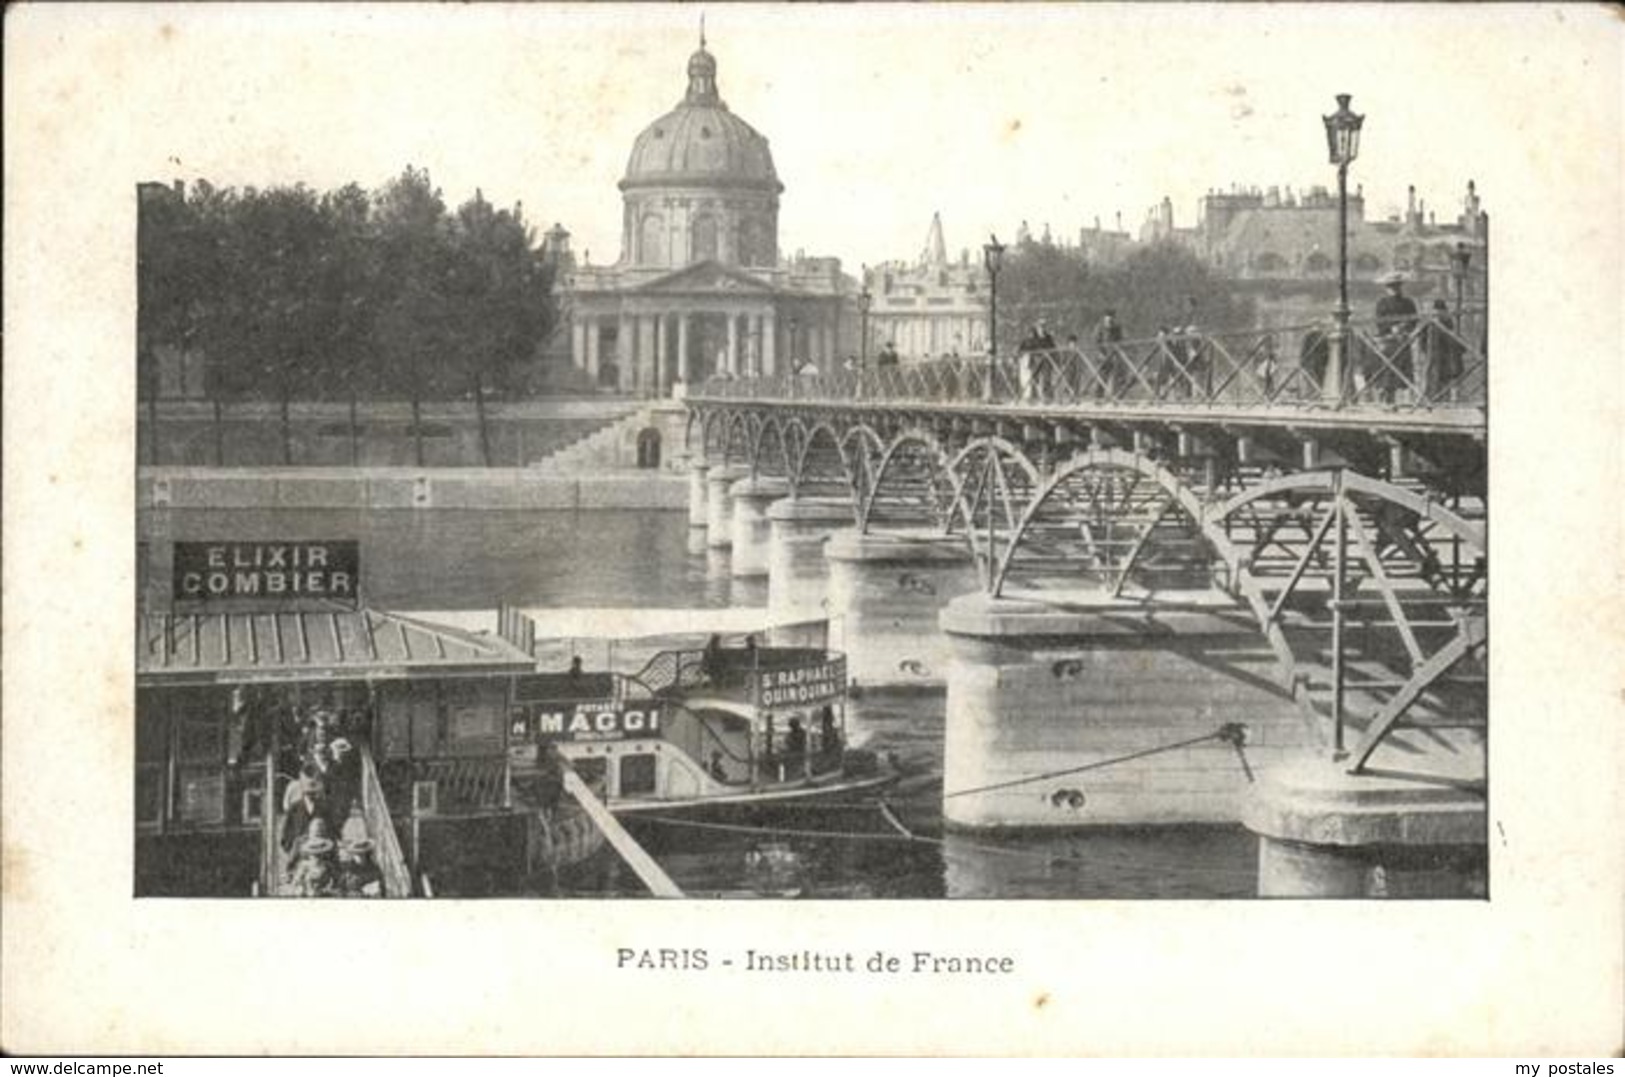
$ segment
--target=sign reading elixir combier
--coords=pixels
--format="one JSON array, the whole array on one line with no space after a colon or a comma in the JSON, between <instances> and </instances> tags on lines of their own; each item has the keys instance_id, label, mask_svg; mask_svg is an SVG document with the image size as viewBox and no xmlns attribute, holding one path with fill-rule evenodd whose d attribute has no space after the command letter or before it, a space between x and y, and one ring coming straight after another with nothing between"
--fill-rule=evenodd
<instances>
[{"instance_id":1,"label":"sign reading elixir combier","mask_svg":"<svg viewBox=\"0 0 1625 1077\"><path fill-rule=\"evenodd\" d=\"M181 541L174 543L173 570L173 598L186 601L335 599L353 601L358 598L360 575L360 542L353 540L254 541L211 542Z\"/></svg>"}]
</instances>

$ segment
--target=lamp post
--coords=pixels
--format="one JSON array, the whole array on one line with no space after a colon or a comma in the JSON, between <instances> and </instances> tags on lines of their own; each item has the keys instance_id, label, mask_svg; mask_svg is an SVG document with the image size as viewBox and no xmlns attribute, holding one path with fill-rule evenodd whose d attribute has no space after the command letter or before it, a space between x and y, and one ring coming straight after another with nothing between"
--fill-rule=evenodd
<instances>
[{"instance_id":1,"label":"lamp post","mask_svg":"<svg viewBox=\"0 0 1625 1077\"><path fill-rule=\"evenodd\" d=\"M1455 320L1459 332L1461 330L1465 299L1466 284L1472 255L1470 247L1464 242L1458 241L1452 255L1452 261L1455 292Z\"/></svg>"},{"instance_id":2,"label":"lamp post","mask_svg":"<svg viewBox=\"0 0 1625 1077\"><path fill-rule=\"evenodd\" d=\"M1330 163L1338 168L1338 244L1339 290L1338 304L1334 317L1335 326L1328 366L1328 384L1336 395L1341 396L1350 310L1348 296L1347 211L1347 176L1349 164L1357 158L1360 135L1364 117L1349 109L1351 94L1337 94L1338 110L1334 113L1323 117Z\"/></svg>"},{"instance_id":3,"label":"lamp post","mask_svg":"<svg viewBox=\"0 0 1625 1077\"><path fill-rule=\"evenodd\" d=\"M1006 247L998 242L996 235L990 235L990 240L984 247L984 264L989 277L989 315L988 362L986 383L984 393L985 399L992 400L994 385L994 371L997 359L997 280Z\"/></svg>"},{"instance_id":4,"label":"lamp post","mask_svg":"<svg viewBox=\"0 0 1625 1077\"><path fill-rule=\"evenodd\" d=\"M867 370L867 352L869 340L868 331L868 316L873 297L866 284L858 295L858 301L860 313L860 359L859 370L860 374Z\"/></svg>"}]
</instances>

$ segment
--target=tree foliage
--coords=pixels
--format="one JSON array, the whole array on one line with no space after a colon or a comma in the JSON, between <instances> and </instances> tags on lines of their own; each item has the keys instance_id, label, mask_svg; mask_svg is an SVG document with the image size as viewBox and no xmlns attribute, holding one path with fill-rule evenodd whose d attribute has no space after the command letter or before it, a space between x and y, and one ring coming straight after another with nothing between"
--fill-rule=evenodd
<instances>
[{"instance_id":1,"label":"tree foliage","mask_svg":"<svg viewBox=\"0 0 1625 1077\"><path fill-rule=\"evenodd\" d=\"M142 199L138 258L139 334L144 369L152 369L151 350L163 344L198 351L207 359L209 395L231 398L452 398L483 392L510 395L523 384L524 367L555 325L554 270L518 209L496 209L478 194L451 213L426 171L409 168L375 193L353 184L322 194L301 186L234 190L197 183L184 197L166 190Z\"/></svg>"},{"instance_id":2,"label":"tree foliage","mask_svg":"<svg viewBox=\"0 0 1625 1077\"><path fill-rule=\"evenodd\" d=\"M1115 310L1127 338L1150 337L1160 328L1182 326L1191 321L1190 299L1196 300L1195 315L1202 330L1219 332L1249 328L1253 317L1250 301L1237 295L1190 252L1172 242L1139 247L1114 266L1089 265L1082 251L1032 239L1010 248L998 277L998 331L1000 352L1010 352L1033 325L1042 320L1058 343L1073 333L1086 342L1107 309Z\"/></svg>"}]
</instances>

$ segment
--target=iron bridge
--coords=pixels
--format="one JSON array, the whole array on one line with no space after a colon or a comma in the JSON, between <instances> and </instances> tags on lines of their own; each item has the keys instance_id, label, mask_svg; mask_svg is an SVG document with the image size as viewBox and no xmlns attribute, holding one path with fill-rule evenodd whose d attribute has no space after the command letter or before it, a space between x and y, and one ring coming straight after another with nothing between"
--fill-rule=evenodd
<instances>
[{"instance_id":1,"label":"iron bridge","mask_svg":"<svg viewBox=\"0 0 1625 1077\"><path fill-rule=\"evenodd\" d=\"M793 498L839 499L860 531L924 531L961 538L988 595L1058 598L1083 586L1153 603L1158 591L1204 584L1224 589L1248 611L1276 657L1280 688L1316 717L1330 752L1354 773L1397 772L1481 787L1487 734L1487 336L1484 310L1398 325L1307 326L1234 334L1191 333L998 357L948 358L885 368L707 381L687 395L689 457L748 476L782 478Z\"/></svg>"}]
</instances>

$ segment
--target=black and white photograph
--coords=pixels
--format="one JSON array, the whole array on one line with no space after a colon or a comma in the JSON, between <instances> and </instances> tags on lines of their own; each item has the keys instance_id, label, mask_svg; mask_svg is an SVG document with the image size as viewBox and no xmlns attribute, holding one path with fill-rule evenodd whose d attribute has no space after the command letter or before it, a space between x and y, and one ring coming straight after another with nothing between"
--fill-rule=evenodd
<instances>
[{"instance_id":1,"label":"black and white photograph","mask_svg":"<svg viewBox=\"0 0 1625 1077\"><path fill-rule=\"evenodd\" d=\"M603 928L592 977L858 975L862 970L1012 985L1084 924L1247 923L1290 952L1322 916L1359 925L1325 955L1484 921L1530 902L1522 857L1556 854L1519 826L1531 790L1597 798L1585 843L1618 836L1619 797L1559 764L1515 759L1544 723L1561 751L1617 774L1618 743L1563 733L1558 604L1617 572L1617 519L1593 548L1532 500L1594 487L1557 456L1618 457L1617 437L1564 426L1552 384L1577 349L1529 345L1556 322L1618 336L1618 275L1529 291L1551 262L1594 265L1618 238L1619 36L1585 44L1601 8L1335 5L203 5L29 9L31 39L82 37L86 67L10 78L60 115L93 99L129 122L67 200L95 202L101 264L76 295L87 310L107 280L118 296L83 324L7 339L66 357L35 410L7 384L7 524L56 505L51 581L95 613L56 625L48 649L73 667L31 689L58 723L89 712L97 827L117 864L75 875L136 920L366 925L369 914L312 899L376 900L376 917L439 917L543 950L564 922ZM98 397L99 426L14 487L15 441L77 410L73 389ZM953 922L918 945L842 942L837 928ZM7 674L44 647L16 642L21 548L7 541ZM48 198L7 171L8 207L41 212ZM1619 626L1567 620L1600 659ZM1034 973L1022 1020L1040 1021L1055 989ZM1491 524L1509 595L1490 610ZM428 927L401 946L458 947ZM7 747L8 792L31 779ZM33 272L8 242L8 281ZM94 364L70 353L103 331ZM105 566L74 569L86 541ZM110 509L73 491L94 479Z\"/></svg>"}]
</instances>

